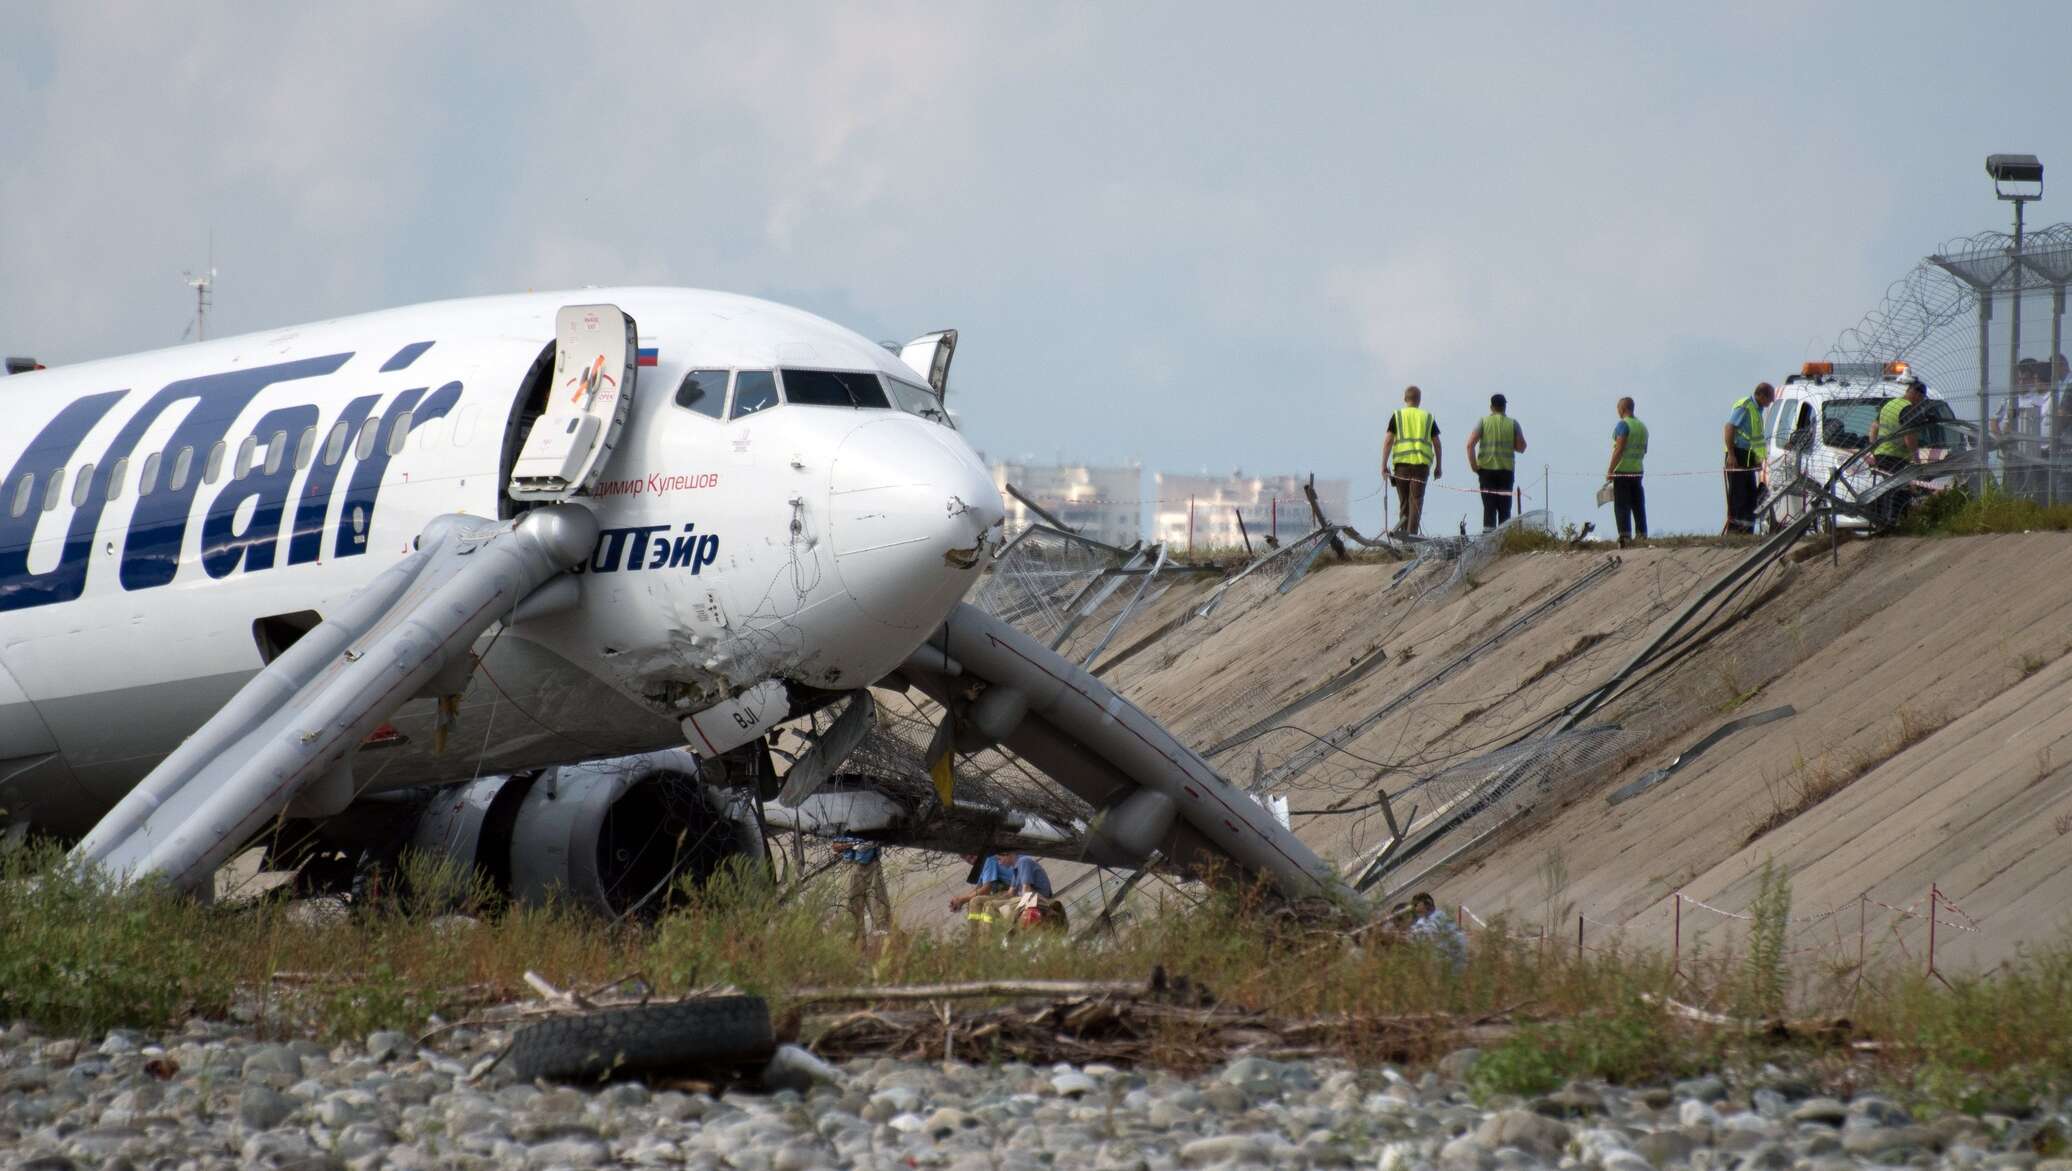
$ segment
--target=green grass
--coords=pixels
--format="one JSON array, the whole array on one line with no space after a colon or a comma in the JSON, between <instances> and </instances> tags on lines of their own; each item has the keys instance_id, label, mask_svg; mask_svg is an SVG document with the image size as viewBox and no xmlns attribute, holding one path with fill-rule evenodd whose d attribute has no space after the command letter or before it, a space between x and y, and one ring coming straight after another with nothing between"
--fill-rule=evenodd
<instances>
[{"instance_id":1,"label":"green grass","mask_svg":"<svg viewBox=\"0 0 2072 1171\"><path fill-rule=\"evenodd\" d=\"M1982 498L1958 487L1930 497L1910 509L1900 526L1901 531L1916 536L1944 536L2051 531L2072 531L2072 502L2049 506L1990 487Z\"/></svg>"},{"instance_id":2,"label":"green grass","mask_svg":"<svg viewBox=\"0 0 2072 1171\"><path fill-rule=\"evenodd\" d=\"M745 871L706 887L654 925L612 925L558 909L495 909L480 902L478 888L422 866L412 881L478 912L470 923L395 903L316 926L276 903L210 908L149 887L120 892L70 874L45 850L0 862L0 1021L23 1018L52 1033L94 1036L109 1028L169 1029L191 1016L260 1015L262 1032L356 1038L376 1028L420 1029L433 1011L452 1019L487 1000L528 998L521 976L528 968L578 990L638 973L666 996L725 983L770 996L779 1008L800 987L1000 978L1144 979L1156 966L1212 991L1219 1002L1292 1018L1339 1018L1338 1047L1349 1059L1437 1059L1486 1021L1518 1022L1509 1037L1474 1037L1486 1050L1472 1083L1484 1096L1537 1093L1578 1077L1632 1083L1784 1057L1839 1066L1945 1108L1979 1110L2072 1085L2072 941L2035 949L1988 973L1931 980L1906 960L1855 971L1853 939L1843 955L1789 956L1779 935L1758 939L1756 956L1688 950L1674 975L1664 955L1620 949L1577 951L1497 920L1472 936L1469 963L1458 973L1430 951L1273 916L1245 892L1211 892L1197 908L1124 927L1091 945L1048 934L1010 941L960 932L897 934L868 949L851 943L833 875L788 898ZM1666 996L1715 1012L1848 1015L1857 1029L1841 1040L1779 1042L1763 1032L1695 1024L1669 1011ZM1359 1022L1438 1015L1451 1022L1402 1049L1402 1031ZM1789 886L1780 873L1764 889L1771 919L1789 913ZM1844 1044L1864 1037L1882 1043L1867 1055Z\"/></svg>"}]
</instances>

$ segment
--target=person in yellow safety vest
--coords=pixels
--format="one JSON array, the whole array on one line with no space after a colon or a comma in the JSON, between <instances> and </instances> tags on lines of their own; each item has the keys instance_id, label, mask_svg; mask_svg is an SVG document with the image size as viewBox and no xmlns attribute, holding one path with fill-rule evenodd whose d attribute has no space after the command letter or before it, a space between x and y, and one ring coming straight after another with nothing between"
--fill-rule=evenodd
<instances>
[{"instance_id":1,"label":"person in yellow safety vest","mask_svg":"<svg viewBox=\"0 0 2072 1171\"><path fill-rule=\"evenodd\" d=\"M1399 504L1399 520L1395 530L1400 535L1415 535L1420 531L1422 506L1428 481L1441 476L1441 450L1439 446L1439 428L1431 415L1421 408L1421 389L1413 385L1406 388L1403 396L1404 406L1392 414L1385 436L1382 457L1384 474L1395 487Z\"/></svg>"},{"instance_id":2,"label":"person in yellow safety vest","mask_svg":"<svg viewBox=\"0 0 2072 1171\"><path fill-rule=\"evenodd\" d=\"M1903 396L1889 399L1882 405L1867 437L1873 445L1872 458L1878 468L1889 473L1897 471L1915 460L1919 447L1919 435L1905 430L1916 421L1912 411L1925 399L1926 387L1917 378L1908 377Z\"/></svg>"},{"instance_id":3,"label":"person in yellow safety vest","mask_svg":"<svg viewBox=\"0 0 2072 1171\"><path fill-rule=\"evenodd\" d=\"M1648 428L1634 414L1634 399L1622 396L1616 404L1617 421L1613 430L1613 443L1607 474L1613 488L1613 502L1619 547L1626 548L1631 540L1645 540L1648 536L1643 483L1644 460L1648 446Z\"/></svg>"},{"instance_id":4,"label":"person in yellow safety vest","mask_svg":"<svg viewBox=\"0 0 2072 1171\"><path fill-rule=\"evenodd\" d=\"M1499 392L1490 397L1491 414L1478 422L1468 438L1467 457L1470 467L1475 470L1480 486L1483 514L1483 531L1489 531L1510 519L1515 485L1515 455L1528 449L1522 430L1506 413L1507 399Z\"/></svg>"},{"instance_id":5,"label":"person in yellow safety vest","mask_svg":"<svg viewBox=\"0 0 2072 1171\"><path fill-rule=\"evenodd\" d=\"M1759 382L1750 395L1737 401L1723 430L1724 461L1728 532L1753 533L1755 529L1759 470L1767 457L1767 445L1762 411L1774 401L1776 391L1768 382Z\"/></svg>"}]
</instances>

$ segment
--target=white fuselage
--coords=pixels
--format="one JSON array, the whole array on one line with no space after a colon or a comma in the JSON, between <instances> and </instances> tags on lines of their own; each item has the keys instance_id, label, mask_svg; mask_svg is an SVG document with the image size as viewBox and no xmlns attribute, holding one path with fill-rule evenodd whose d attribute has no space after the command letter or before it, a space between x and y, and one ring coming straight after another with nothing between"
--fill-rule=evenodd
<instances>
[{"instance_id":1,"label":"white fuselage","mask_svg":"<svg viewBox=\"0 0 2072 1171\"><path fill-rule=\"evenodd\" d=\"M615 303L637 321L643 355L625 428L587 504L604 532L577 579L579 604L540 619L507 623L487 637L445 752L437 752L426 701L400 712L391 746L369 745L367 786L413 784L681 744L677 719L769 678L837 691L869 685L898 665L954 605L977 574L979 547L1001 519L1001 504L977 455L938 415L788 403L729 420L675 403L690 370L871 372L913 393L922 379L882 347L812 315L747 297L678 289L596 289L431 304L23 375L0 381L0 817L84 829L266 662L263 646L338 606L403 554L435 515L512 516L504 488L526 421L557 388L540 362L563 304Z\"/></svg>"}]
</instances>

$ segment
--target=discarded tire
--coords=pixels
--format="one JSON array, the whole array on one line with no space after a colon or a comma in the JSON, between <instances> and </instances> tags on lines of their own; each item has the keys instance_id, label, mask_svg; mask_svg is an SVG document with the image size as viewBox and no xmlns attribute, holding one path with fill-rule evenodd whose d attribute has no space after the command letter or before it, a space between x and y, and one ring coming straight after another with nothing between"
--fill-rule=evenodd
<instances>
[{"instance_id":1,"label":"discarded tire","mask_svg":"<svg viewBox=\"0 0 2072 1171\"><path fill-rule=\"evenodd\" d=\"M767 1059L776 1047L767 1001L755 996L722 996L668 1003L612 1008L544 1020L518 1029L504 1061L520 1079L601 1080L621 1074L732 1066Z\"/></svg>"}]
</instances>

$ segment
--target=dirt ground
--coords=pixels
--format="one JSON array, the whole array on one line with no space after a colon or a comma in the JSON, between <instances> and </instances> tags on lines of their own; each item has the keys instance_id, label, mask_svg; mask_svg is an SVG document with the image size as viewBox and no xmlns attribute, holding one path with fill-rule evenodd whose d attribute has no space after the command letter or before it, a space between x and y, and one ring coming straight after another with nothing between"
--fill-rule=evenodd
<instances>
[{"instance_id":1,"label":"dirt ground","mask_svg":"<svg viewBox=\"0 0 2072 1171\"><path fill-rule=\"evenodd\" d=\"M1585 921L1586 941L1670 947L1677 937L1674 892L1696 901L1682 904L1681 946L1718 946L1737 932L1767 858L1793 877L1795 945L1853 957L1858 947L1919 957L1926 945L1928 887L1939 888L1938 965L1991 965L2027 943L2064 938L2072 919L2072 539L2042 534L1964 539L1845 541L1834 564L1825 542L1807 542L1739 597L1748 611L1671 668L1633 688L1591 719L1623 728L1616 763L1560 784L1486 846L1419 880L1445 905L1533 925ZM1393 704L1396 708L1269 791L1289 797L1296 829L1324 855L1350 866L1387 839L1376 786L1398 794L1397 815L1431 794L1415 782L1504 743L1600 684L1702 586L1748 553L1743 546L1507 555L1460 581L1443 565L1397 578L1396 563L1334 564L1328 556L1285 595L1266 587L1235 589L1211 618L1188 623L1106 674L1113 685L1204 750L1381 650L1382 665L1272 730L1211 758L1236 783L1266 776L1312 744ZM1643 795L1613 808L1605 796L1732 718L1789 704L1797 715L1734 735ZM1170 593L1116 635L1109 655L1207 597L1202 584ZM961 876L938 869L901 884L903 904L928 921ZM1612 567L1563 599L1561 593L1609 560ZM1061 863L1051 868L1061 885L1082 871Z\"/></svg>"}]
</instances>

